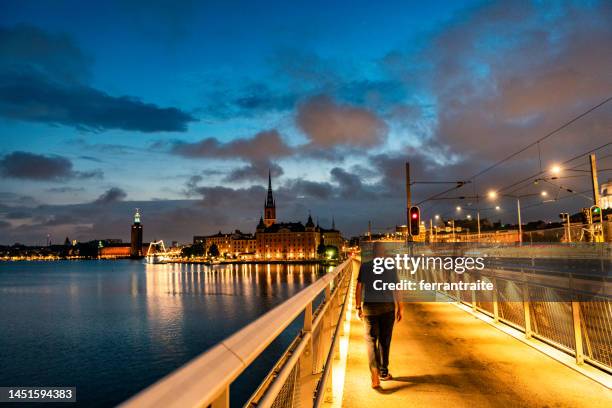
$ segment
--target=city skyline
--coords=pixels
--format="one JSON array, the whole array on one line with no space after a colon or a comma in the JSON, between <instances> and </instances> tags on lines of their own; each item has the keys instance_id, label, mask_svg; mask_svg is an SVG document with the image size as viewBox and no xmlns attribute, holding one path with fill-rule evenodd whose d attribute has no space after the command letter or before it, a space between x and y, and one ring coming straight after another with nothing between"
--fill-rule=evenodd
<instances>
[{"instance_id":1,"label":"city skyline","mask_svg":"<svg viewBox=\"0 0 612 408\"><path fill-rule=\"evenodd\" d=\"M205 4L187 2L111 3L105 7L74 2L1 2L0 26L0 178L0 244L43 244L49 233L57 243L67 237L81 241L98 238L128 238L134 208L142 209L145 238L190 242L193 235L238 230L254 232L266 194L269 168L274 178L279 220L304 220L310 211L326 227L333 221L348 236L366 232L368 219L381 230L405 223L404 162L411 162L413 181L467 180L501 159L553 131L612 95L612 4L602 1L551 4L536 2L429 2L416 8L399 2L376 5L363 2L340 4L313 3ZM612 105L607 103L549 138L474 180L456 196L482 196L612 141ZM560 211L575 213L588 204L589 178L567 173L557 184L582 194L571 194L553 185L527 185L520 193L537 195L525 201L524 222L541 219L556 222ZM474 215L477 208L500 206L500 211L483 212L483 217L516 224L515 203L461 199L423 203L423 219L453 216L456 205ZM612 146L598 151L601 185L610 178ZM413 187L413 198L416 203L444 190L445 186L421 184ZM582 157L564 167L588 170L588 157ZM545 201L537 196L542 190L551 196Z\"/></svg>"}]
</instances>

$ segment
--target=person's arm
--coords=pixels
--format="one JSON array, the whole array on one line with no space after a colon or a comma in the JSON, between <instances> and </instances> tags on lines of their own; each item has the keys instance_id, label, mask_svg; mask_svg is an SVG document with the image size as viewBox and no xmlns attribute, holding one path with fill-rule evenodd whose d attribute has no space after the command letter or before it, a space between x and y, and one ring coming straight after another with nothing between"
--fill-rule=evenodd
<instances>
[{"instance_id":1,"label":"person's arm","mask_svg":"<svg viewBox=\"0 0 612 408\"><path fill-rule=\"evenodd\" d=\"M398 322L402 320L403 314L403 305L402 305L399 291L395 290L393 292L394 303L395 305L395 311L396 319ZM396 269L393 272L393 281L398 284L399 280Z\"/></svg>"},{"instance_id":2,"label":"person's arm","mask_svg":"<svg viewBox=\"0 0 612 408\"><path fill-rule=\"evenodd\" d=\"M363 315L362 308L362 289L363 285L362 283L358 281L356 285L355 294L355 303L358 314L358 317L361 319Z\"/></svg>"},{"instance_id":3,"label":"person's arm","mask_svg":"<svg viewBox=\"0 0 612 408\"><path fill-rule=\"evenodd\" d=\"M393 293L394 298L395 308L396 319L398 322L402 320L403 314L402 304L400 300L400 296L398 292L394 290Z\"/></svg>"}]
</instances>

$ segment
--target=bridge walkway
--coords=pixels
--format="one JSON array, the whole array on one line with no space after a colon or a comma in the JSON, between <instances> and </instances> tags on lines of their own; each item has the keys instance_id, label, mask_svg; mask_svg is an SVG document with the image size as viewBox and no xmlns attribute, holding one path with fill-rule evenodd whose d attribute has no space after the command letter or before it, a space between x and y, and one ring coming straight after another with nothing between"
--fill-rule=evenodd
<instances>
[{"instance_id":1,"label":"bridge walkway","mask_svg":"<svg viewBox=\"0 0 612 408\"><path fill-rule=\"evenodd\" d=\"M342 406L351 408L438 407L587 407L591 408L612 406L612 390L588 378L449 303L432 303L406 303L402 322L396 323L391 349L390 370L396 380L382 383L382 390L373 390L370 385L362 322L352 312L349 346L343 391Z\"/></svg>"}]
</instances>

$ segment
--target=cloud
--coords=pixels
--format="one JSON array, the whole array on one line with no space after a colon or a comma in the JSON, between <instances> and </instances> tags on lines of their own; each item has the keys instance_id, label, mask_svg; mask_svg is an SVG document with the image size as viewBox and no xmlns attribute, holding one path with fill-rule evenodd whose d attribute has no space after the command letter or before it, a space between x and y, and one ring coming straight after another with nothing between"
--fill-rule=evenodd
<instances>
[{"instance_id":1,"label":"cloud","mask_svg":"<svg viewBox=\"0 0 612 408\"><path fill-rule=\"evenodd\" d=\"M0 28L0 76L0 116L15 120L70 126L75 128L97 131L111 129L146 132L156 132L160 131L177 132L186 131L188 123L197 121L192 115L174 107L164 108L151 103L146 103L133 96L112 96L87 84L91 62L78 48L68 35L51 34L36 28L22 25L11 28Z\"/></svg>"},{"instance_id":2,"label":"cloud","mask_svg":"<svg viewBox=\"0 0 612 408\"><path fill-rule=\"evenodd\" d=\"M76 178L82 179L99 178L103 177L101 171L97 170L85 172L74 171L72 162L67 158L60 156L49 156L20 151L16 151L3 156L0 160L0 174L6 177L39 181L63 181Z\"/></svg>"},{"instance_id":3,"label":"cloud","mask_svg":"<svg viewBox=\"0 0 612 408\"><path fill-rule=\"evenodd\" d=\"M397 67L409 67L404 73L409 79L419 78L423 92L434 97L437 113L437 124L433 129L434 141L450 147L451 152L463 155L466 160L490 161L529 143L559 126L612 94L612 54L609 50L612 39L612 3L604 1L578 5L570 2L558 4L553 12L545 2L489 2L459 14L452 23L444 26L419 53L385 61ZM576 135L580 135L580 144L587 150L608 137L603 130L612 126L611 109L605 108L577 122L542 146L545 153L560 156L576 154ZM538 155L534 148L529 154Z\"/></svg>"},{"instance_id":4,"label":"cloud","mask_svg":"<svg viewBox=\"0 0 612 408\"><path fill-rule=\"evenodd\" d=\"M198 142L192 143L180 141L174 142L171 148L171 153L189 158L241 158L247 160L266 160L272 157L280 157L289 155L292 151L291 147L287 145L276 130L262 131L250 138L240 138L224 143L215 138L206 138Z\"/></svg>"},{"instance_id":5,"label":"cloud","mask_svg":"<svg viewBox=\"0 0 612 408\"><path fill-rule=\"evenodd\" d=\"M65 193L73 193L85 191L86 190L82 187L75 187L66 186L62 187L59 187L46 189L47 192L54 193L64 194Z\"/></svg>"},{"instance_id":6,"label":"cloud","mask_svg":"<svg viewBox=\"0 0 612 408\"><path fill-rule=\"evenodd\" d=\"M89 79L92 59L84 53L76 44L71 37L65 34L52 34L32 26L21 24L10 28L0 27L0 70L5 73L12 68L25 68L43 74L49 78L60 82L71 83L77 81L83 81Z\"/></svg>"},{"instance_id":7,"label":"cloud","mask_svg":"<svg viewBox=\"0 0 612 408\"><path fill-rule=\"evenodd\" d=\"M127 197L127 193L123 189L116 187L112 187L99 196L94 202L96 204L106 205L114 203L123 200Z\"/></svg>"},{"instance_id":8,"label":"cloud","mask_svg":"<svg viewBox=\"0 0 612 408\"><path fill-rule=\"evenodd\" d=\"M266 160L258 160L251 163L233 170L225 177L225 180L230 182L239 181L246 181L263 180L267 179L268 173L269 171L273 178L279 177L283 174L283 170L281 166Z\"/></svg>"},{"instance_id":9,"label":"cloud","mask_svg":"<svg viewBox=\"0 0 612 408\"><path fill-rule=\"evenodd\" d=\"M388 128L384 121L368 110L347 105L339 105L326 96L320 95L309 99L299 106L296 118L297 125L307 136L312 144L321 147L331 147L339 145L350 146L370 147L383 143L386 137Z\"/></svg>"}]
</instances>

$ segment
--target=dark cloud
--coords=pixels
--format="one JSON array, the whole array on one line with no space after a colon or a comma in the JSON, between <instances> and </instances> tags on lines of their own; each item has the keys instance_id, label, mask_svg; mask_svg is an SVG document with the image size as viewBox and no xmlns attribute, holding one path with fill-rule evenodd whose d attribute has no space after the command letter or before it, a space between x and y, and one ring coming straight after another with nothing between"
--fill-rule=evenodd
<instances>
[{"instance_id":1,"label":"dark cloud","mask_svg":"<svg viewBox=\"0 0 612 408\"><path fill-rule=\"evenodd\" d=\"M184 142L180 141L174 142L171 148L171 153L189 158L241 158L249 161L266 160L272 157L281 157L289 155L292 151L291 147L286 144L280 135L277 130L266 130L258 133L250 138L240 138L224 143L215 138L207 138L195 143Z\"/></svg>"},{"instance_id":2,"label":"dark cloud","mask_svg":"<svg viewBox=\"0 0 612 408\"><path fill-rule=\"evenodd\" d=\"M72 162L67 158L60 156L49 156L20 151L16 151L3 156L0 160L0 174L6 177L39 181L63 181L76 178L85 179L102 177L102 173L98 170L85 172L74 171Z\"/></svg>"},{"instance_id":3,"label":"dark cloud","mask_svg":"<svg viewBox=\"0 0 612 408\"><path fill-rule=\"evenodd\" d=\"M213 91L207 93L206 100L209 101L202 111L207 116L220 119L228 119L238 117L251 117L272 112L282 112L291 110L295 105L300 95L296 92L289 92L285 90L273 90L264 82L253 82L237 89L232 89L233 82L229 84L218 81L214 81L208 85L214 87Z\"/></svg>"},{"instance_id":4,"label":"dark cloud","mask_svg":"<svg viewBox=\"0 0 612 408\"><path fill-rule=\"evenodd\" d=\"M307 136L314 146L329 147L338 145L368 147L378 145L384 142L388 131L386 123L370 111L353 106L337 104L328 97L322 95L311 98L300 105L296 117L296 123Z\"/></svg>"},{"instance_id":5,"label":"dark cloud","mask_svg":"<svg viewBox=\"0 0 612 408\"><path fill-rule=\"evenodd\" d=\"M48 33L36 28L25 26L17 26L13 28L0 28L0 104L0 116L11 119L52 124L57 124L92 130L119 129L144 132L171 131L185 131L189 122L196 120L193 116L176 108L162 108L130 96L113 96L87 85L86 80L91 62L85 57L68 36Z\"/></svg>"},{"instance_id":6,"label":"dark cloud","mask_svg":"<svg viewBox=\"0 0 612 408\"><path fill-rule=\"evenodd\" d=\"M545 2L489 2L458 15L452 24L444 26L421 52L401 57L396 53L384 63L404 72L405 77L418 78L425 92L433 94L436 102L437 124L433 130L434 141L447 146L466 160L490 161L529 143L559 126L612 94L612 54L609 50L612 39L612 5L609 1L578 5L570 2L559 4L553 13ZM577 140L586 150L609 137L603 129L612 127L611 109L606 108L581 120L543 146L544 155L561 157L575 154ZM538 154L534 148L530 155Z\"/></svg>"},{"instance_id":7,"label":"dark cloud","mask_svg":"<svg viewBox=\"0 0 612 408\"><path fill-rule=\"evenodd\" d=\"M116 187L112 187L99 196L94 202L95 204L106 205L114 203L123 200L127 197L127 193L123 189Z\"/></svg>"},{"instance_id":8,"label":"dark cloud","mask_svg":"<svg viewBox=\"0 0 612 408\"><path fill-rule=\"evenodd\" d=\"M85 80L90 76L90 70L92 59L81 51L70 36L63 34L55 34L44 31L36 27L25 25L18 25L12 28L0 27L0 70L5 73L11 69L25 68L42 74L53 80L66 83Z\"/></svg>"},{"instance_id":9,"label":"dark cloud","mask_svg":"<svg viewBox=\"0 0 612 408\"><path fill-rule=\"evenodd\" d=\"M13 220L26 219L32 217L32 215L31 211L19 210L13 210L15 211L10 211L5 214L4 217L6 219Z\"/></svg>"},{"instance_id":10,"label":"dark cloud","mask_svg":"<svg viewBox=\"0 0 612 408\"><path fill-rule=\"evenodd\" d=\"M115 97L85 85L59 83L31 73L5 73L0 73L0 115L12 119L53 124L58 124L91 130L119 129L144 132L173 131L185 131L189 122L196 121L191 115L176 108L161 108L153 104L143 102L133 97L125 96Z\"/></svg>"},{"instance_id":11,"label":"dark cloud","mask_svg":"<svg viewBox=\"0 0 612 408\"><path fill-rule=\"evenodd\" d=\"M77 187L63 186L65 187L60 187L50 188L46 190L47 192L54 193L62 194L67 193L73 193L85 191L86 190L82 187Z\"/></svg>"}]
</instances>

